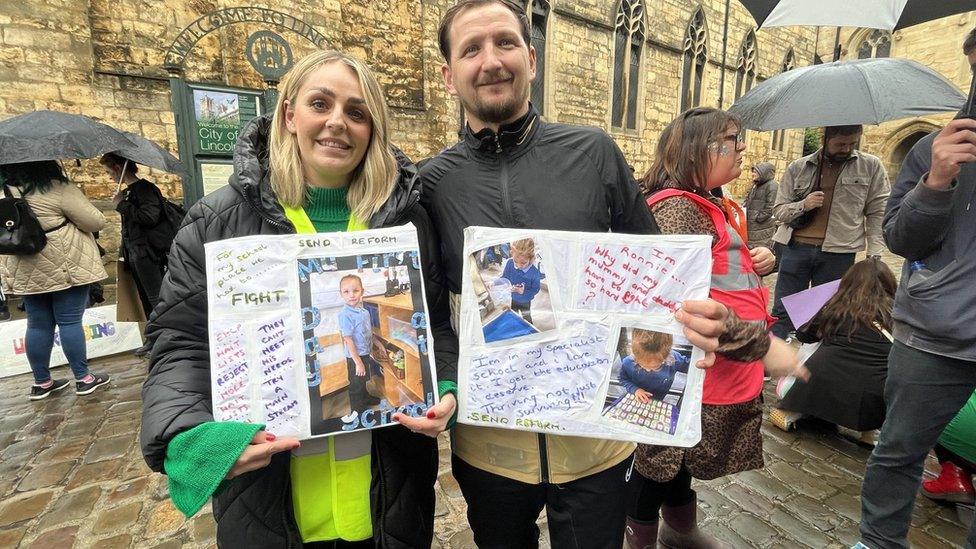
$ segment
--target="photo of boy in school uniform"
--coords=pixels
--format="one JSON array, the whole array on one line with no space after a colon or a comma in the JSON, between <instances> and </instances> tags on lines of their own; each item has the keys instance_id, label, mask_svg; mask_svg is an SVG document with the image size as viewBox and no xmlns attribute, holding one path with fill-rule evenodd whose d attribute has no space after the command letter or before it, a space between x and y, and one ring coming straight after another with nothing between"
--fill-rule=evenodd
<instances>
[{"instance_id":1,"label":"photo of boy in school uniform","mask_svg":"<svg viewBox=\"0 0 976 549\"><path fill-rule=\"evenodd\" d=\"M533 239L522 239L511 243L511 258L506 262L501 276L512 283L512 302L511 309L520 314L526 322L532 323L531 310L532 301L541 290L541 280L546 277L535 264L536 259L535 244Z\"/></svg>"},{"instance_id":2,"label":"photo of boy in school uniform","mask_svg":"<svg viewBox=\"0 0 976 549\"><path fill-rule=\"evenodd\" d=\"M364 288L360 277L349 274L340 279L339 290L344 305L338 313L338 322L345 352L349 383L348 392L351 410L351 415L378 402L367 392L366 383L370 371L382 371L371 356L373 344L371 315L363 306Z\"/></svg>"}]
</instances>

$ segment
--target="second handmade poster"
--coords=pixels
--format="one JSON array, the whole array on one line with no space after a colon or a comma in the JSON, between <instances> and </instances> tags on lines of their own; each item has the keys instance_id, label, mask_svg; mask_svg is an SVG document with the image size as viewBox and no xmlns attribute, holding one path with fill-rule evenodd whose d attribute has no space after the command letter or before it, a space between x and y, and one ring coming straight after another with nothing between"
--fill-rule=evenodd
<instances>
[{"instance_id":1,"label":"second handmade poster","mask_svg":"<svg viewBox=\"0 0 976 549\"><path fill-rule=\"evenodd\" d=\"M461 352L459 364L460 422L475 425L689 447L700 439L700 406L703 372L691 366L704 354L685 340L673 314L684 300L707 298L711 266L710 241L700 236L641 236L471 227L465 231L466 264L459 329Z\"/></svg>"}]
</instances>

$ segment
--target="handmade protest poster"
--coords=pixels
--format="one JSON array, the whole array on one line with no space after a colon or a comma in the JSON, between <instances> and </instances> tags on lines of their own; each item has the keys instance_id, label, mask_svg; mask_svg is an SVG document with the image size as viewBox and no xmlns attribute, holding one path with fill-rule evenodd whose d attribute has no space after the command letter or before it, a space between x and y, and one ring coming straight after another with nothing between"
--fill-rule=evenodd
<instances>
[{"instance_id":1,"label":"handmade protest poster","mask_svg":"<svg viewBox=\"0 0 976 549\"><path fill-rule=\"evenodd\" d=\"M261 235L224 240L206 244L210 350L213 412L216 420L264 423L275 435L308 438L393 425L392 415L397 412L421 417L436 401L433 343L429 332L417 233L412 225L350 233L320 233L312 235Z\"/></svg>"},{"instance_id":2,"label":"handmade protest poster","mask_svg":"<svg viewBox=\"0 0 976 549\"><path fill-rule=\"evenodd\" d=\"M705 354L689 344L673 316L684 300L708 298L711 268L711 241L707 236L689 235L652 236L470 227L465 230L465 264L459 321L459 422L474 425L688 447L700 440L700 413L703 372L691 366Z\"/></svg>"}]
</instances>

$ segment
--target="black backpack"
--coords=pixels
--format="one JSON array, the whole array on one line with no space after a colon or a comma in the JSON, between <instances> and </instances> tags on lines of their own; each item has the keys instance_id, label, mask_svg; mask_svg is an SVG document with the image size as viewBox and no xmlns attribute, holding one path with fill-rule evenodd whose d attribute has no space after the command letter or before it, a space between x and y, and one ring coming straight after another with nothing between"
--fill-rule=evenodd
<instances>
[{"instance_id":1,"label":"black backpack","mask_svg":"<svg viewBox=\"0 0 976 549\"><path fill-rule=\"evenodd\" d=\"M28 202L22 197L14 197L7 185L3 184L3 198L0 198L0 255L32 255L40 252L45 246L47 242L46 234L64 227L69 222L67 218L59 225L47 230L43 230L37 218L31 209Z\"/></svg>"},{"instance_id":2,"label":"black backpack","mask_svg":"<svg viewBox=\"0 0 976 549\"><path fill-rule=\"evenodd\" d=\"M158 187L153 185L157 192L161 203L161 211L159 220L157 224L147 235L148 242L153 248L166 254L168 251L186 213L186 211L182 205L171 202L164 197Z\"/></svg>"}]
</instances>

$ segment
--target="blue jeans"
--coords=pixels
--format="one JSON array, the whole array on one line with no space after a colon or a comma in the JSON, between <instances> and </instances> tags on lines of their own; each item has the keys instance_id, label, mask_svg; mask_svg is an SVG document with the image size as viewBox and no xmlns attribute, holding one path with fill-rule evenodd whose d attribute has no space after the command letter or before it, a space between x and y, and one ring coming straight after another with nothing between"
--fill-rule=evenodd
<instances>
[{"instance_id":1,"label":"blue jeans","mask_svg":"<svg viewBox=\"0 0 976 549\"><path fill-rule=\"evenodd\" d=\"M27 314L26 353L36 384L45 383L51 379L49 368L54 341L55 326L59 327L59 338L62 349L76 380L88 376L86 341L82 325L82 317L88 302L89 286L88 284L53 292L22 296Z\"/></svg>"},{"instance_id":2,"label":"blue jeans","mask_svg":"<svg viewBox=\"0 0 976 549\"><path fill-rule=\"evenodd\" d=\"M855 263L855 253L838 253L824 252L817 246L791 241L789 245L781 247L782 253L779 262L779 270L776 283L772 316L779 318L770 331L783 340L795 329L782 303L782 298L789 296L814 286L837 280Z\"/></svg>"},{"instance_id":3,"label":"blue jeans","mask_svg":"<svg viewBox=\"0 0 976 549\"><path fill-rule=\"evenodd\" d=\"M907 537L915 497L920 485L926 455L935 445L942 431L972 395L976 385L976 363L923 352L895 341L890 352L888 376L885 387L886 416L877 445L869 458L861 492L862 512L860 527L861 541L871 549L908 548ZM976 523L970 529L965 546L969 549L976 548Z\"/></svg>"}]
</instances>

